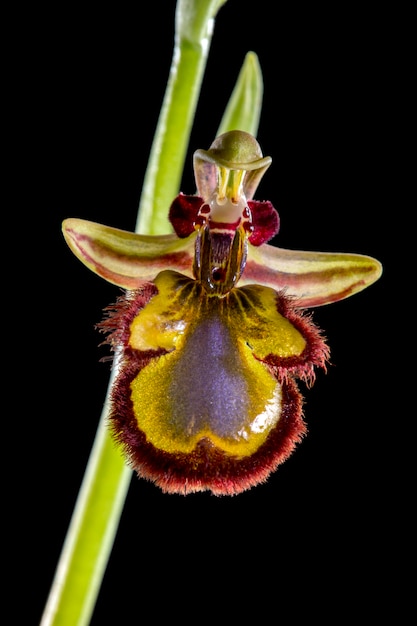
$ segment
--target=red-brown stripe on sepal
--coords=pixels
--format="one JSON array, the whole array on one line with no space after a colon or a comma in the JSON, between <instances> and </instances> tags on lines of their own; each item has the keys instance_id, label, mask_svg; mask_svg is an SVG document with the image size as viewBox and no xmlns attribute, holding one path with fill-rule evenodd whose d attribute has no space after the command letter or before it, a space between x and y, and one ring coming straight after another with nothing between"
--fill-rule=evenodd
<instances>
[{"instance_id":1,"label":"red-brown stripe on sepal","mask_svg":"<svg viewBox=\"0 0 417 626\"><path fill-rule=\"evenodd\" d=\"M302 308L308 308L320 306L341 300L361 291L374 282L382 275L382 265L375 259L366 255L293 250L278 248L268 244L257 247L248 245L248 255L245 271L241 279L240 285L251 284L257 284L270 287L278 291L284 289L286 294L297 298L297 307Z\"/></svg>"},{"instance_id":2,"label":"red-brown stripe on sepal","mask_svg":"<svg viewBox=\"0 0 417 626\"><path fill-rule=\"evenodd\" d=\"M179 238L175 233L155 236L141 235L76 218L69 218L63 221L63 234L68 245L77 258L91 270L109 282L125 289L134 290L142 287L145 283L154 279L159 272L168 268L173 269L191 277L195 238L191 236L183 240Z\"/></svg>"}]
</instances>

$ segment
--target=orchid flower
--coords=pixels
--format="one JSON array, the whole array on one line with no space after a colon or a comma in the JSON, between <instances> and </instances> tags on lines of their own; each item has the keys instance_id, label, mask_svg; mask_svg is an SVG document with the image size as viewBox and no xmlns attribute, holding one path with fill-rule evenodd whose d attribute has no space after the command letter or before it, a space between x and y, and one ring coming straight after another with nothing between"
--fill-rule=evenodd
<instances>
[{"instance_id":1,"label":"orchid flower","mask_svg":"<svg viewBox=\"0 0 417 626\"><path fill-rule=\"evenodd\" d=\"M217 132L218 137L209 149L194 152L196 195L177 194L218 11L228 0L176 0L175 33L171 67L141 193L135 234L80 219L65 219L62 231L71 250L89 269L124 291L116 303L108 308L98 327L114 355L112 373L97 432L40 625L88 626L114 540L132 474L131 467L167 492L184 493L207 490L220 495L238 493L263 481L286 459L306 432L298 381L313 384L317 367L325 369L330 355L323 335L306 309L340 300L360 291L377 280L382 271L379 262L367 256L284 250L266 243L279 232L279 217L271 203L253 200L258 185L272 161L263 155L256 139L263 95L262 73L255 52L248 52ZM147 43L147 57L158 47Z\"/></svg>"},{"instance_id":2,"label":"orchid flower","mask_svg":"<svg viewBox=\"0 0 417 626\"><path fill-rule=\"evenodd\" d=\"M316 368L326 369L330 354L322 333L305 309L334 302L361 291L379 278L383 269L377 260L366 255L285 250L266 243L279 232L280 219L271 202L253 200L259 182L271 163L271 157L264 157L256 138L247 132L236 130L220 134L208 149L194 152L195 195L180 194L172 201L168 216L175 233L158 236L145 236L70 217L62 223L64 236L73 253L92 271L126 291L107 311L98 327L114 351L117 371L111 394L109 428L139 476L152 481L165 492L185 494L208 490L217 495L235 495L262 482L289 456L306 432L298 380L313 385Z\"/></svg>"}]
</instances>

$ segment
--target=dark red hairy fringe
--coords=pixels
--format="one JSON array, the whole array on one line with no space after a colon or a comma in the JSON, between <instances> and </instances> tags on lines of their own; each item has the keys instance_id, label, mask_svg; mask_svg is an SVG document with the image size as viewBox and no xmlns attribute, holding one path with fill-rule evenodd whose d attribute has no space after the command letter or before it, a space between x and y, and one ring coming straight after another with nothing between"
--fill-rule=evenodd
<instances>
[{"instance_id":1,"label":"dark red hairy fringe","mask_svg":"<svg viewBox=\"0 0 417 626\"><path fill-rule=\"evenodd\" d=\"M266 480L277 467L288 458L307 431L302 415L302 398L294 381L290 379L283 384L283 409L281 418L263 445L251 456L241 458L227 454L216 448L207 438L201 441L192 453L169 453L159 450L147 441L145 434L138 429L129 392L131 382L142 368L157 354L142 354L140 358L129 349L125 365L114 385L112 395L111 429L116 440L122 447L133 469L143 478L153 482L167 493L186 495L190 493L209 490L215 495L236 495Z\"/></svg>"},{"instance_id":2,"label":"dark red hairy fringe","mask_svg":"<svg viewBox=\"0 0 417 626\"><path fill-rule=\"evenodd\" d=\"M113 351L122 349L119 373L112 387L109 425L114 439L122 447L130 465L140 477L153 482L165 492L185 495L190 493L209 490L216 495L235 495L266 481L269 475L290 456L307 431L303 418L303 399L294 378L298 377L311 385L314 380L314 366L325 367L329 352L320 331L311 320L311 316L297 310L293 300L281 293L277 295L277 310L292 322L308 341L302 356L279 359L272 354L263 360L282 385L283 405L281 418L264 443L252 456L240 458L220 451L207 439L202 440L192 453L168 453L158 449L148 442L144 433L138 429L130 394L130 383L152 359L167 353L163 350L137 351L129 347L130 325L137 314L158 291L154 284L148 282L140 290L127 292L105 310L105 317L97 326L99 331L107 334L106 342Z\"/></svg>"},{"instance_id":3,"label":"dark red hairy fringe","mask_svg":"<svg viewBox=\"0 0 417 626\"><path fill-rule=\"evenodd\" d=\"M279 357L271 353L261 360L274 368L276 368L279 380L285 380L290 376L301 379L310 388L315 382L316 374L314 368L318 367L326 371L328 363L330 365L330 350L326 342L323 332L313 321L312 313L308 312L304 309L297 308L297 302L296 298L290 297L283 292L277 292L276 298L277 308L278 312L290 321L298 331L302 334L306 341L306 346L302 354L285 358Z\"/></svg>"},{"instance_id":4,"label":"dark red hairy fringe","mask_svg":"<svg viewBox=\"0 0 417 626\"><path fill-rule=\"evenodd\" d=\"M130 326L139 311L144 308L151 298L158 293L158 289L153 283L149 282L144 284L140 289L124 292L115 302L104 309L104 316L101 322L96 325L96 329L101 333L106 334L106 339L99 345L109 345L113 351L128 344L130 336Z\"/></svg>"}]
</instances>

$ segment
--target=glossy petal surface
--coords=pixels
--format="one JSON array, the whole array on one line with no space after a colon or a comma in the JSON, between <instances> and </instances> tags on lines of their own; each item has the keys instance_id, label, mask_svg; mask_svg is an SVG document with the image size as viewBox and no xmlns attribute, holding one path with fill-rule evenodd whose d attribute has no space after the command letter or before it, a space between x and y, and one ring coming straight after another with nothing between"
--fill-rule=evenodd
<instances>
[{"instance_id":1,"label":"glossy petal surface","mask_svg":"<svg viewBox=\"0 0 417 626\"><path fill-rule=\"evenodd\" d=\"M132 399L139 428L146 433L148 440L158 448L168 452L191 452L202 438L207 437L222 450L245 456L254 452L280 417L281 407L281 390L275 378L259 359L272 352L283 358L301 355L307 343L300 332L277 311L275 291L263 288L263 294L236 289L225 299L204 297L198 284L172 272L163 272L154 280L159 292L132 322L129 346L135 350L162 349L169 351L143 369L132 383Z\"/></svg>"}]
</instances>

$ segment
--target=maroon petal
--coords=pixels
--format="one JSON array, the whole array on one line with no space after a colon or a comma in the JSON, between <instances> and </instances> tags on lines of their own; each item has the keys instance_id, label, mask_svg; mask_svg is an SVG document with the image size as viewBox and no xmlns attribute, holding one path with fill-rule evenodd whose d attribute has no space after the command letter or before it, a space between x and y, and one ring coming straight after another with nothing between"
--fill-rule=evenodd
<instances>
[{"instance_id":1,"label":"maroon petal","mask_svg":"<svg viewBox=\"0 0 417 626\"><path fill-rule=\"evenodd\" d=\"M249 238L249 241L252 245L257 246L267 242L279 232L280 222L278 213L270 201L253 201L247 201L252 214L252 219L253 231Z\"/></svg>"},{"instance_id":2,"label":"maroon petal","mask_svg":"<svg viewBox=\"0 0 417 626\"><path fill-rule=\"evenodd\" d=\"M203 203L203 200L198 196L187 195L180 193L174 200L171 205L169 212L169 219L176 233L179 238L185 238L192 234L195 231L194 224L197 218L199 210Z\"/></svg>"}]
</instances>

